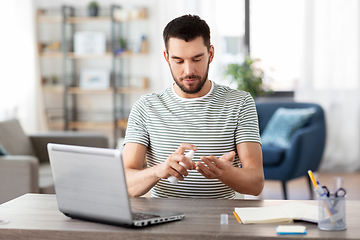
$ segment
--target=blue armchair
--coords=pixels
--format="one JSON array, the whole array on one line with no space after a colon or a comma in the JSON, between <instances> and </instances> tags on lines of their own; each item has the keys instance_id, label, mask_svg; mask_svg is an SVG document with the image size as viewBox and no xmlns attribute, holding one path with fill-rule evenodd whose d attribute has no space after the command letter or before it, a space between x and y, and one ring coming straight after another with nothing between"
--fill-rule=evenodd
<instances>
[{"instance_id":1,"label":"blue armchair","mask_svg":"<svg viewBox=\"0 0 360 240\"><path fill-rule=\"evenodd\" d=\"M262 134L270 119L276 110L281 107L294 109L297 108L314 108L315 112L303 126L295 131L291 136L290 141L290 147L286 148L270 145L263 144L262 148L263 156L263 162L265 179L270 180L280 180L282 183L284 198L287 199L286 182L293 179L306 175L308 170L317 171L320 164L324 152L326 135L326 128L324 112L321 106L317 104L309 103L285 102L257 102L256 105L259 121L260 134ZM310 196L311 200L313 197L313 193L311 183L309 178L306 178L309 180Z\"/></svg>"}]
</instances>

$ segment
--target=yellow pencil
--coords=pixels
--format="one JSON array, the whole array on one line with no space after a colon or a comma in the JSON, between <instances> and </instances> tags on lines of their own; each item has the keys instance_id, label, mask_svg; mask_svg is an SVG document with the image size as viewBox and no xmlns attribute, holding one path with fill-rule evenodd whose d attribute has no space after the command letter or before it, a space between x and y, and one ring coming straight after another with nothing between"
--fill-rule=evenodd
<instances>
[{"instance_id":1,"label":"yellow pencil","mask_svg":"<svg viewBox=\"0 0 360 240\"><path fill-rule=\"evenodd\" d=\"M308 170L308 174L310 178L313 183L314 186L317 190L318 186L318 185L311 170Z\"/></svg>"},{"instance_id":2,"label":"yellow pencil","mask_svg":"<svg viewBox=\"0 0 360 240\"><path fill-rule=\"evenodd\" d=\"M311 180L312 181L315 188L316 189L318 189L318 185L316 180L315 179L311 170L308 170L308 174ZM332 214L328 206L324 200L322 201L323 203L325 208L329 215L330 216L332 216ZM336 223L332 222L333 225L336 225L334 224Z\"/></svg>"},{"instance_id":3,"label":"yellow pencil","mask_svg":"<svg viewBox=\"0 0 360 240\"><path fill-rule=\"evenodd\" d=\"M237 221L241 224L242 223L239 217L235 211L233 213Z\"/></svg>"}]
</instances>

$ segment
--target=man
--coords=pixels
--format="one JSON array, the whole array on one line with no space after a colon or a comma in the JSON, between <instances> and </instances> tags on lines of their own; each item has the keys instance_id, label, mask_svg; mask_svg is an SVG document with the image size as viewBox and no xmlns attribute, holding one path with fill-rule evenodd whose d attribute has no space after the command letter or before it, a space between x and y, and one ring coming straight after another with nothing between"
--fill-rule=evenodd
<instances>
[{"instance_id":1,"label":"man","mask_svg":"<svg viewBox=\"0 0 360 240\"><path fill-rule=\"evenodd\" d=\"M210 43L210 30L206 22L197 16L185 15L170 21L165 28L163 34L165 46L164 56L170 68L175 83L160 93L142 96L134 106L130 114L124 144L123 157L129 194L133 196L140 196L152 189L152 197L187 197L210 198L235 198L235 190L239 193L257 195L261 193L264 183L261 146L259 134L257 115L253 99L249 93L232 89L219 85L208 79L209 65L212 61L214 56L214 48ZM194 150L195 154L192 162L183 155L189 150ZM174 176L180 180L177 184L172 184L166 179L170 176ZM145 155L148 167L144 168Z\"/></svg>"}]
</instances>

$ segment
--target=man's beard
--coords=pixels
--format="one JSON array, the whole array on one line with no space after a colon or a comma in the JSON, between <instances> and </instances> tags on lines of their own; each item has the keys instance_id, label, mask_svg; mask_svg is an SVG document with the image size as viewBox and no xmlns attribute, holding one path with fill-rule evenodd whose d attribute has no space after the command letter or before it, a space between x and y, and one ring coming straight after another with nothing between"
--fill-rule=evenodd
<instances>
[{"instance_id":1,"label":"man's beard","mask_svg":"<svg viewBox=\"0 0 360 240\"><path fill-rule=\"evenodd\" d=\"M174 80L177 85L184 93L189 94L193 94L197 93L201 90L205 83L208 77L209 65L209 61L208 64L206 72L203 77L202 77L198 75L188 75L184 77L177 79L175 78L171 68L169 65L170 69L170 70ZM195 79L199 80L195 82L196 85L189 88L188 88L181 82L185 79Z\"/></svg>"}]
</instances>

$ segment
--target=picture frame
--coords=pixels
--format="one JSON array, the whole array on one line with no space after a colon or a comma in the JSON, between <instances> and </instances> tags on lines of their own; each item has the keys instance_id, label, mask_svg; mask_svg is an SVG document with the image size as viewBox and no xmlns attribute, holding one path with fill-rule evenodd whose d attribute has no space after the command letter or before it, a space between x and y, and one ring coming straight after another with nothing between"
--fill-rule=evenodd
<instances>
[{"instance_id":1,"label":"picture frame","mask_svg":"<svg viewBox=\"0 0 360 240\"><path fill-rule=\"evenodd\" d=\"M74 53L78 55L85 54L102 54L106 53L106 38L105 33L101 32L76 32L74 35Z\"/></svg>"},{"instance_id":2,"label":"picture frame","mask_svg":"<svg viewBox=\"0 0 360 240\"><path fill-rule=\"evenodd\" d=\"M80 72L80 83L79 85L81 89L92 90L105 90L109 88L110 86L110 72L108 69L96 68L83 68Z\"/></svg>"}]
</instances>

